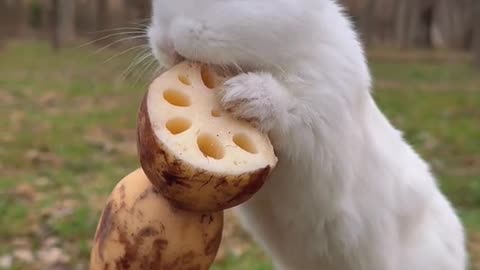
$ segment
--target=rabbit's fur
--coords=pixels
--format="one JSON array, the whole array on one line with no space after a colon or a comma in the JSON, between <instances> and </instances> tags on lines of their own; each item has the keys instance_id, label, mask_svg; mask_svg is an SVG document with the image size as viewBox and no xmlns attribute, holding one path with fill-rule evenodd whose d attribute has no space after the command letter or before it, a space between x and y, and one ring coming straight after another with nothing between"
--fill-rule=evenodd
<instances>
[{"instance_id":1,"label":"rabbit's fur","mask_svg":"<svg viewBox=\"0 0 480 270\"><path fill-rule=\"evenodd\" d=\"M237 117L251 121L264 131L269 133L279 158L279 164L266 184L249 202L236 208L244 226L272 259L277 270L466 270L467 259L463 227L450 203L439 189L427 163L414 151L380 111L371 95L371 76L362 46L350 22L340 6L332 0L153 0L154 14L148 33L153 54L162 62L172 66L179 55L187 59L237 68L245 72L226 81L225 90L219 93L220 103Z\"/></svg>"}]
</instances>

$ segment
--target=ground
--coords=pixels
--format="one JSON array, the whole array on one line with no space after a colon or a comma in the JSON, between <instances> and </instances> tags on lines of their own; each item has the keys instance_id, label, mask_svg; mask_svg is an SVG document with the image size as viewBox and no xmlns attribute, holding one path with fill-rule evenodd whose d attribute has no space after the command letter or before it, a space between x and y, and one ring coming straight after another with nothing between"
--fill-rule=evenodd
<instances>
[{"instance_id":1,"label":"ground","mask_svg":"<svg viewBox=\"0 0 480 270\"><path fill-rule=\"evenodd\" d=\"M149 67L140 65L124 80L123 73L133 58L130 52L111 59L118 51L106 50L95 54L92 47L75 48L54 54L46 44L35 42L15 42L0 51L0 157L0 251L0 269L55 269L87 269L91 242L101 210L110 191L121 178L139 166L135 146L135 130L136 112L148 81ZM440 52L401 52L389 50L378 50L369 54L375 79L375 98L391 121L404 132L407 139L424 158L430 162L443 190L453 202L468 229L469 246L471 253L472 269L480 270L480 71L475 71L463 55ZM229 215L221 248L214 270L271 270L268 258L249 241L249 237L239 229L233 216Z\"/></svg>"}]
</instances>

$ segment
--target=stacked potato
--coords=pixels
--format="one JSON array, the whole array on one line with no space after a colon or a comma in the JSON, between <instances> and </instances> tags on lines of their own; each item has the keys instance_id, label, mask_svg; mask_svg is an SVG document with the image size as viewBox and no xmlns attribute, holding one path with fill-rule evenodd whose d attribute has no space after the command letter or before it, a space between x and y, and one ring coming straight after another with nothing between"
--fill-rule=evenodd
<instances>
[{"instance_id":1,"label":"stacked potato","mask_svg":"<svg viewBox=\"0 0 480 270\"><path fill-rule=\"evenodd\" d=\"M215 96L218 82L222 80L221 76L203 65L184 61L153 81L145 95L139 110L137 129L138 154L141 167L120 181L110 195L97 228L91 255L90 270L111 270L130 269L135 270L188 269L203 270L209 269L217 253L222 238L223 222L223 210L236 206L248 200L261 188L277 162L273 149L267 136L259 132L249 124L235 119L219 109Z\"/></svg>"}]
</instances>

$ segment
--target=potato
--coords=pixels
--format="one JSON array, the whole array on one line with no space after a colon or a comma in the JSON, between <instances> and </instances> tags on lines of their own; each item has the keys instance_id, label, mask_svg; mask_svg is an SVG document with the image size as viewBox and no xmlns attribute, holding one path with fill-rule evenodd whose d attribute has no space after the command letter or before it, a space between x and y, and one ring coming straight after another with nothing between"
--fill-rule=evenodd
<instances>
[{"instance_id":1,"label":"potato","mask_svg":"<svg viewBox=\"0 0 480 270\"><path fill-rule=\"evenodd\" d=\"M278 161L267 135L260 132L247 122L235 119L229 114L220 110L215 96L216 84L222 77L202 64L183 62L169 70L153 81L144 97L138 113L137 136L138 153L141 165L153 185L179 208L194 211L219 211L236 206L246 201L261 188Z\"/></svg>"},{"instance_id":2,"label":"potato","mask_svg":"<svg viewBox=\"0 0 480 270\"><path fill-rule=\"evenodd\" d=\"M130 174L120 181L112 192L104 209L95 234L90 263L90 270L198 270L209 269L217 253L222 236L223 224L223 212L203 214L196 212L188 212L175 208L160 194L153 187L142 170L138 169Z\"/></svg>"}]
</instances>

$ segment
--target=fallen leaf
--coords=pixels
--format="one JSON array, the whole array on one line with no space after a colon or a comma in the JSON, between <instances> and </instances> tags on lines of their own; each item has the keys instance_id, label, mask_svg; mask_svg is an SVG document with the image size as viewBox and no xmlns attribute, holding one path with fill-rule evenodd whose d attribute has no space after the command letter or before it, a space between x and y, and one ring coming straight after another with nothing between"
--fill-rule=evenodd
<instances>
[{"instance_id":1,"label":"fallen leaf","mask_svg":"<svg viewBox=\"0 0 480 270\"><path fill-rule=\"evenodd\" d=\"M431 150L437 147L439 143L437 139L431 134L427 132L423 132L418 135L422 142L424 148L428 150Z\"/></svg>"},{"instance_id":2,"label":"fallen leaf","mask_svg":"<svg viewBox=\"0 0 480 270\"><path fill-rule=\"evenodd\" d=\"M13 263L13 257L10 255L4 255L0 257L0 268L3 269L10 269Z\"/></svg>"},{"instance_id":3,"label":"fallen leaf","mask_svg":"<svg viewBox=\"0 0 480 270\"><path fill-rule=\"evenodd\" d=\"M29 162L35 165L45 165L52 166L57 168L63 165L63 159L59 156L54 153L50 152L51 151L47 147L43 147L40 149L31 149L26 152L25 157Z\"/></svg>"},{"instance_id":4,"label":"fallen leaf","mask_svg":"<svg viewBox=\"0 0 480 270\"><path fill-rule=\"evenodd\" d=\"M11 92L6 89L0 89L0 103L2 104L6 104L13 103L15 99L13 95L12 95L9 93Z\"/></svg>"},{"instance_id":5,"label":"fallen leaf","mask_svg":"<svg viewBox=\"0 0 480 270\"><path fill-rule=\"evenodd\" d=\"M12 242L13 246L15 246L17 248L30 248L31 246L31 244L29 240L25 238L15 238Z\"/></svg>"},{"instance_id":6,"label":"fallen leaf","mask_svg":"<svg viewBox=\"0 0 480 270\"><path fill-rule=\"evenodd\" d=\"M471 254L472 254L471 258L474 269L479 269L480 267L480 233L471 233L470 238L470 240L468 245L470 253Z\"/></svg>"},{"instance_id":7,"label":"fallen leaf","mask_svg":"<svg viewBox=\"0 0 480 270\"><path fill-rule=\"evenodd\" d=\"M95 97L85 97L81 96L83 97L79 97L69 100L69 101L77 105L75 108L75 112L79 115L91 113L92 111L96 111L99 107L95 103ZM101 108L105 109L104 107Z\"/></svg>"},{"instance_id":8,"label":"fallen leaf","mask_svg":"<svg viewBox=\"0 0 480 270\"><path fill-rule=\"evenodd\" d=\"M80 263L79 263L75 265L74 270L84 270L88 268L84 265L86 264Z\"/></svg>"},{"instance_id":9,"label":"fallen leaf","mask_svg":"<svg viewBox=\"0 0 480 270\"><path fill-rule=\"evenodd\" d=\"M57 91L51 91L53 92L48 92L39 97L38 102L39 100L39 104L45 107L51 107L57 104L60 99L64 97Z\"/></svg>"},{"instance_id":10,"label":"fallen leaf","mask_svg":"<svg viewBox=\"0 0 480 270\"><path fill-rule=\"evenodd\" d=\"M38 196L38 194L35 188L31 185L26 183L22 183L22 184L17 185L14 191L15 195L16 198L30 203L35 202Z\"/></svg>"},{"instance_id":11,"label":"fallen leaf","mask_svg":"<svg viewBox=\"0 0 480 270\"><path fill-rule=\"evenodd\" d=\"M64 218L71 215L74 211L77 205L77 201L69 199L65 199L67 200L62 200L57 202L56 204L51 207L44 209L42 213L42 216L46 217L50 220L54 222L56 220Z\"/></svg>"},{"instance_id":12,"label":"fallen leaf","mask_svg":"<svg viewBox=\"0 0 480 270\"><path fill-rule=\"evenodd\" d=\"M88 143L93 146L99 148L103 151L110 153L114 151L114 147L112 143L112 139L106 131L100 128L96 128L90 130L86 133L84 137L87 142Z\"/></svg>"},{"instance_id":13,"label":"fallen leaf","mask_svg":"<svg viewBox=\"0 0 480 270\"><path fill-rule=\"evenodd\" d=\"M14 131L19 130L23 123L23 121L25 118L25 113L24 111L16 110L14 111L13 111L9 114L10 126L9 125L10 130Z\"/></svg>"},{"instance_id":14,"label":"fallen leaf","mask_svg":"<svg viewBox=\"0 0 480 270\"><path fill-rule=\"evenodd\" d=\"M46 222L45 220L40 220L45 216L41 216L45 214L42 211L39 215L37 212L36 222L32 222L30 230L31 234L35 236L38 239L43 239L48 237L51 233L51 225ZM40 216L40 217L37 216L41 215Z\"/></svg>"},{"instance_id":15,"label":"fallen leaf","mask_svg":"<svg viewBox=\"0 0 480 270\"><path fill-rule=\"evenodd\" d=\"M31 132L40 133L44 133L52 129L53 128L52 123L44 119L44 120L37 122L35 126L33 127Z\"/></svg>"},{"instance_id":16,"label":"fallen leaf","mask_svg":"<svg viewBox=\"0 0 480 270\"><path fill-rule=\"evenodd\" d=\"M77 194L75 193L79 191L77 189L76 191L73 187L65 185L60 188L59 193L63 195L61 196L68 197L72 195ZM72 202L65 202L68 204Z\"/></svg>"},{"instance_id":17,"label":"fallen leaf","mask_svg":"<svg viewBox=\"0 0 480 270\"><path fill-rule=\"evenodd\" d=\"M49 266L54 265L61 264L65 264L69 262L70 260L70 256L69 256L61 249L57 247L49 247L51 248L47 248L41 249L38 253L38 257L41 262Z\"/></svg>"},{"instance_id":18,"label":"fallen leaf","mask_svg":"<svg viewBox=\"0 0 480 270\"><path fill-rule=\"evenodd\" d=\"M5 144L6 146L6 144L14 141L15 140L15 136L14 136L13 132L6 132L0 135L0 141L4 142Z\"/></svg>"},{"instance_id":19,"label":"fallen leaf","mask_svg":"<svg viewBox=\"0 0 480 270\"><path fill-rule=\"evenodd\" d=\"M133 140L131 141L123 141L115 144L114 148L116 149L118 153L131 155L135 155L137 152L136 144Z\"/></svg>"},{"instance_id":20,"label":"fallen leaf","mask_svg":"<svg viewBox=\"0 0 480 270\"><path fill-rule=\"evenodd\" d=\"M23 262L28 263L32 263L34 260L34 255L32 251L28 249L16 249L13 254L15 258Z\"/></svg>"},{"instance_id":21,"label":"fallen leaf","mask_svg":"<svg viewBox=\"0 0 480 270\"><path fill-rule=\"evenodd\" d=\"M247 251L251 248L251 244L243 242L241 243L237 243L237 244L232 246L231 248L231 252L234 256L238 257L243 255Z\"/></svg>"},{"instance_id":22,"label":"fallen leaf","mask_svg":"<svg viewBox=\"0 0 480 270\"><path fill-rule=\"evenodd\" d=\"M38 178L34 181L36 186L40 187L44 187L48 185L52 181L47 177L40 177Z\"/></svg>"},{"instance_id":23,"label":"fallen leaf","mask_svg":"<svg viewBox=\"0 0 480 270\"><path fill-rule=\"evenodd\" d=\"M132 132L131 131L123 133L121 132L110 133L103 129L99 128L95 128L88 131L84 136L85 140L91 145L98 148L107 153L116 153L132 155L136 155L136 146L135 137L131 136Z\"/></svg>"},{"instance_id":24,"label":"fallen leaf","mask_svg":"<svg viewBox=\"0 0 480 270\"><path fill-rule=\"evenodd\" d=\"M43 241L42 246L46 248L50 248L54 247L59 244L59 239L55 237L51 236L53 237L48 237L47 239Z\"/></svg>"}]
</instances>

